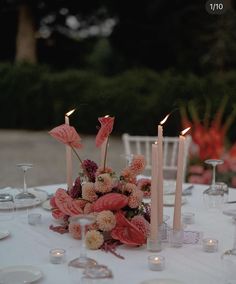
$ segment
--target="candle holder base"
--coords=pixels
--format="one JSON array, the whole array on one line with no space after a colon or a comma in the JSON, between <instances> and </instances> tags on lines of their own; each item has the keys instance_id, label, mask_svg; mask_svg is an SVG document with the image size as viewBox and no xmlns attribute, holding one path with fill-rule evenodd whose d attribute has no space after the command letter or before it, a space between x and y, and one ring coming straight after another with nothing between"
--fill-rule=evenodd
<instances>
[{"instance_id":1,"label":"candle holder base","mask_svg":"<svg viewBox=\"0 0 236 284\"><path fill-rule=\"evenodd\" d=\"M164 242L168 242L168 226L164 221L159 227L160 237L161 235L161 241Z\"/></svg>"},{"instance_id":2,"label":"candle holder base","mask_svg":"<svg viewBox=\"0 0 236 284\"><path fill-rule=\"evenodd\" d=\"M182 247L184 238L184 232L182 228L180 229L171 229L169 232L169 242L171 247L176 247L174 248Z\"/></svg>"},{"instance_id":3,"label":"candle holder base","mask_svg":"<svg viewBox=\"0 0 236 284\"><path fill-rule=\"evenodd\" d=\"M162 249L161 239L159 237L156 239L147 238L147 250L153 252L160 252Z\"/></svg>"}]
</instances>

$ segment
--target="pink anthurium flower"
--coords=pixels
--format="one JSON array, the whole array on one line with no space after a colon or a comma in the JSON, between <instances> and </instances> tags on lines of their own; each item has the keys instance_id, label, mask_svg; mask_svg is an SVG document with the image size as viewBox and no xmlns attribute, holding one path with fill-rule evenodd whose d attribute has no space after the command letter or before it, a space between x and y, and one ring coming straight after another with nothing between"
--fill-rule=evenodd
<instances>
[{"instance_id":1,"label":"pink anthurium flower","mask_svg":"<svg viewBox=\"0 0 236 284\"><path fill-rule=\"evenodd\" d=\"M82 149L81 139L79 135L76 131L75 128L66 124L62 124L62 125L56 127L52 129L49 133L50 135L59 141L69 146L80 149L81 147Z\"/></svg>"},{"instance_id":2,"label":"pink anthurium flower","mask_svg":"<svg viewBox=\"0 0 236 284\"><path fill-rule=\"evenodd\" d=\"M124 244L132 246L136 246L143 245L146 241L146 237L142 231L136 226L129 221L124 215L124 214L120 211L116 213L116 227L112 230L111 234L112 238L118 240Z\"/></svg>"},{"instance_id":3,"label":"pink anthurium flower","mask_svg":"<svg viewBox=\"0 0 236 284\"><path fill-rule=\"evenodd\" d=\"M96 146L99 147L102 145L105 140L109 136L113 129L114 119L114 117L106 116L104 117L102 117L98 118L99 122L101 123L101 127L98 132L96 138Z\"/></svg>"}]
</instances>

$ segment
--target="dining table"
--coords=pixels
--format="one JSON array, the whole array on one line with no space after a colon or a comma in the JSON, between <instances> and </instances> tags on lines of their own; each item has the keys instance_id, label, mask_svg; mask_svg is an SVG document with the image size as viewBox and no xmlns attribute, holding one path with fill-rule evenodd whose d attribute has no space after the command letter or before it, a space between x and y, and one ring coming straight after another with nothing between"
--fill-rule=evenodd
<instances>
[{"instance_id":1,"label":"dining table","mask_svg":"<svg viewBox=\"0 0 236 284\"><path fill-rule=\"evenodd\" d=\"M206 207L203 201L203 192L208 186L193 184L192 193L183 197L182 213L194 213L194 222L183 226L185 234L192 234L194 241L185 243L180 247L171 247L167 241L163 241L161 251L157 252L148 251L146 245L138 247L129 247L125 245L118 246L116 252L124 258L117 257L112 253L101 250L87 250L88 256L94 259L100 264L107 266L112 271L113 277L111 284L138 284L145 283L170 284L175 283L190 284L220 284L224 283L225 276L221 257L223 252L233 246L234 234L236 225L233 217L223 214L223 210L236 209L236 203L224 203L220 209L210 210ZM51 209L45 206L46 199L59 188L67 188L65 184L38 186L33 190L46 194L44 201L31 208L23 208L8 214L0 209L0 232L4 230L8 232L7 236L0 239L0 284L15 284L6 282L1 277L2 273L12 268L21 266L37 268L41 273L39 277L28 283L60 284L81 283L80 279L83 274L83 270L71 271L68 265L69 261L79 256L81 241L73 238L69 233L61 234L50 229L50 225L59 226L58 220L53 219ZM163 270L159 271L150 270L148 263L148 256L157 255L165 257L165 266ZM65 249L65 260L61 263L55 264L50 261L49 251L55 248ZM209 238L218 240L218 250L211 252L204 251L202 239ZM171 203L164 205L164 215L169 217L166 222L168 227L172 227L174 207ZM27 216L31 213L41 213L41 222L34 225L29 224ZM230 188L228 201L236 200L236 189ZM7 188L0 191L5 192L11 189ZM196 241L195 236L199 237Z\"/></svg>"}]
</instances>

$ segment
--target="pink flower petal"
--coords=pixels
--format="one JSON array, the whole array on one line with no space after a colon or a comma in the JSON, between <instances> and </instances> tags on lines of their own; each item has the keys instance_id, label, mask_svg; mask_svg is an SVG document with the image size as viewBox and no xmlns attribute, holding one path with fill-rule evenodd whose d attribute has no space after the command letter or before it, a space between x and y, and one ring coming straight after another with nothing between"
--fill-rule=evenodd
<instances>
[{"instance_id":1,"label":"pink flower petal","mask_svg":"<svg viewBox=\"0 0 236 284\"><path fill-rule=\"evenodd\" d=\"M96 138L96 147L100 147L108 136L109 136L112 131L114 122L114 117L109 117L110 116L106 117L102 117L98 118L99 122L101 123L101 127L98 132Z\"/></svg>"},{"instance_id":2,"label":"pink flower petal","mask_svg":"<svg viewBox=\"0 0 236 284\"><path fill-rule=\"evenodd\" d=\"M96 201L95 202L93 206L93 210L96 212L100 212L104 210L110 210L114 211L119 210L124 207L128 204L128 197L122 194L116 193L109 193L107 194L102 196Z\"/></svg>"},{"instance_id":3,"label":"pink flower petal","mask_svg":"<svg viewBox=\"0 0 236 284\"><path fill-rule=\"evenodd\" d=\"M82 148L81 139L78 133L76 132L75 128L66 124L63 124L59 126L52 129L49 133L50 135L56 139L64 144L71 146L78 149Z\"/></svg>"},{"instance_id":4,"label":"pink flower petal","mask_svg":"<svg viewBox=\"0 0 236 284\"><path fill-rule=\"evenodd\" d=\"M143 232L139 230L136 226L127 220L124 215L120 212L119 211L116 215L116 227L112 230L111 234L112 238L116 239L127 245L134 245L134 246L138 245L142 245L146 242L146 238L143 233Z\"/></svg>"},{"instance_id":5,"label":"pink flower petal","mask_svg":"<svg viewBox=\"0 0 236 284\"><path fill-rule=\"evenodd\" d=\"M58 189L55 194L55 202L60 211L67 215L72 216L77 215L82 213L84 211L79 207L77 205L77 204L76 200L74 200L66 193L64 189Z\"/></svg>"}]
</instances>

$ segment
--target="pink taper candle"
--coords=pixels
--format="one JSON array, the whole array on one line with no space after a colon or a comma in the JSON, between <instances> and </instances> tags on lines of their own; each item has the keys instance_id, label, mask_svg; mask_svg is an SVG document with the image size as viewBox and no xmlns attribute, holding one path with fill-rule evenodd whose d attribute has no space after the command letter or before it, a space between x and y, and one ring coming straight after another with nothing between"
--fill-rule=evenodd
<instances>
[{"instance_id":1,"label":"pink taper candle","mask_svg":"<svg viewBox=\"0 0 236 284\"><path fill-rule=\"evenodd\" d=\"M152 144L152 167L151 186L151 209L150 228L150 239L153 240L157 240L158 230L158 216L157 191L157 158L158 148L157 144Z\"/></svg>"},{"instance_id":2,"label":"pink taper candle","mask_svg":"<svg viewBox=\"0 0 236 284\"><path fill-rule=\"evenodd\" d=\"M163 222L163 126L162 126L166 121L168 119L169 113L160 123L158 126L158 166L157 164L158 169L158 173L157 177L158 183L157 190L158 188L158 223L160 226Z\"/></svg>"},{"instance_id":3,"label":"pink taper candle","mask_svg":"<svg viewBox=\"0 0 236 284\"><path fill-rule=\"evenodd\" d=\"M108 136L104 141L102 145L101 146L101 160L100 164L101 168L103 168L105 163L106 148L107 146L108 140Z\"/></svg>"},{"instance_id":4,"label":"pink taper candle","mask_svg":"<svg viewBox=\"0 0 236 284\"><path fill-rule=\"evenodd\" d=\"M158 166L157 164L158 170L157 179L158 183L157 187L158 191L158 197L157 195L158 205L158 223L159 227L162 223L163 221L163 127L160 125L158 125Z\"/></svg>"},{"instance_id":5,"label":"pink taper candle","mask_svg":"<svg viewBox=\"0 0 236 284\"><path fill-rule=\"evenodd\" d=\"M66 173L67 187L68 189L72 188L73 184L72 177L72 154L71 147L67 145L66 146ZM74 109L65 114L65 124L70 125L69 118L69 116L76 110Z\"/></svg>"},{"instance_id":6,"label":"pink taper candle","mask_svg":"<svg viewBox=\"0 0 236 284\"><path fill-rule=\"evenodd\" d=\"M185 138L183 135L191 128L188 128L183 131L182 131L180 136L179 137L178 159L177 164L177 177L176 182L175 201L174 211L173 224L173 229L176 230L180 230L181 228L181 214L182 196L182 192L183 176L184 158L185 142Z\"/></svg>"}]
</instances>

